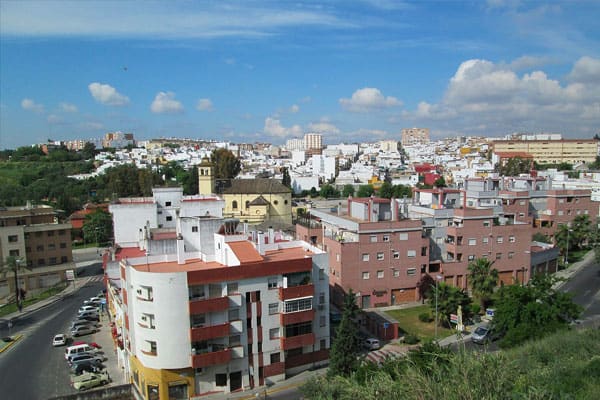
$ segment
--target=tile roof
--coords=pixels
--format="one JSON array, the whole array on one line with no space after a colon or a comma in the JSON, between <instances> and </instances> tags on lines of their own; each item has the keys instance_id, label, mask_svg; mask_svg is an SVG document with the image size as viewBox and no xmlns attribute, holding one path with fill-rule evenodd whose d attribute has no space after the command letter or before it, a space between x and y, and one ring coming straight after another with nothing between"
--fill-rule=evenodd
<instances>
[{"instance_id":1,"label":"tile roof","mask_svg":"<svg viewBox=\"0 0 600 400\"><path fill-rule=\"evenodd\" d=\"M263 261L263 258L256 249L253 244L248 241L238 241L236 242L229 242L228 244L242 264Z\"/></svg>"},{"instance_id":2,"label":"tile roof","mask_svg":"<svg viewBox=\"0 0 600 400\"><path fill-rule=\"evenodd\" d=\"M283 185L279 180L262 178L257 178L255 179L235 179L231 181L231 186L222 192L226 194L257 194L280 193L291 193L291 189Z\"/></svg>"},{"instance_id":3,"label":"tile roof","mask_svg":"<svg viewBox=\"0 0 600 400\"><path fill-rule=\"evenodd\" d=\"M249 203L250 206L269 205L270 204L261 194L260 196L256 198Z\"/></svg>"}]
</instances>

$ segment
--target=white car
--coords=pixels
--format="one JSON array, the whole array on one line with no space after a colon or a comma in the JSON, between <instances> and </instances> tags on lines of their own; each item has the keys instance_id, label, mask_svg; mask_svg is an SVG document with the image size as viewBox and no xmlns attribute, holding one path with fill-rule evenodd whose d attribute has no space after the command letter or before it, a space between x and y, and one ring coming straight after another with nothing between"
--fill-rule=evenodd
<instances>
[{"instance_id":1,"label":"white car","mask_svg":"<svg viewBox=\"0 0 600 400\"><path fill-rule=\"evenodd\" d=\"M66 345L66 336L63 334L58 334L54 336L52 343L54 347Z\"/></svg>"},{"instance_id":2,"label":"white car","mask_svg":"<svg viewBox=\"0 0 600 400\"><path fill-rule=\"evenodd\" d=\"M79 308L78 313L80 314L87 311L97 312L98 311L98 307L97 306L89 305L83 305L83 306Z\"/></svg>"},{"instance_id":3,"label":"white car","mask_svg":"<svg viewBox=\"0 0 600 400\"><path fill-rule=\"evenodd\" d=\"M102 299L98 297L91 297L90 299L86 300L85 300L83 304L86 305L98 306L102 301Z\"/></svg>"},{"instance_id":4,"label":"white car","mask_svg":"<svg viewBox=\"0 0 600 400\"><path fill-rule=\"evenodd\" d=\"M378 339L374 338L366 338L363 343L363 347L369 350L376 350L380 348L380 343Z\"/></svg>"}]
</instances>

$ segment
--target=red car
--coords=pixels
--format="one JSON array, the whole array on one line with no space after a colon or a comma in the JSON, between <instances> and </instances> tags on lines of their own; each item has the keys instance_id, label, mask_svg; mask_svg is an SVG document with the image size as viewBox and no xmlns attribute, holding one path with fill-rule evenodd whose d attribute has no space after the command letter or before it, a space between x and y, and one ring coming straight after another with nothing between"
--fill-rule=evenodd
<instances>
[{"instance_id":1,"label":"red car","mask_svg":"<svg viewBox=\"0 0 600 400\"><path fill-rule=\"evenodd\" d=\"M99 349L101 349L101 346L98 344L94 342L88 342L90 343L83 341L76 341L72 343L72 346L80 345L85 344L87 344L92 347Z\"/></svg>"}]
</instances>

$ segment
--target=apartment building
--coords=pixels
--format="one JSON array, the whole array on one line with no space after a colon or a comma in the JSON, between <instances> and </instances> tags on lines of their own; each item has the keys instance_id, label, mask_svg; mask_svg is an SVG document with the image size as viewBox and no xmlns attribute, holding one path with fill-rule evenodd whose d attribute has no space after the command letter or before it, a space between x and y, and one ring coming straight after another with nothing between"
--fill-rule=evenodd
<instances>
[{"instance_id":1,"label":"apartment building","mask_svg":"<svg viewBox=\"0 0 600 400\"><path fill-rule=\"evenodd\" d=\"M345 294L350 288L356 293L359 306L364 309L374 307L391 305L419 300L416 285L422 274L427 272L429 262L428 239L423 237L421 220L399 218L396 200L376 198L348 198L347 212L342 212L341 207L334 211L310 209L309 218L300 221L296 226L297 238L317 244L329 254L331 295L333 303L341 305Z\"/></svg>"},{"instance_id":2,"label":"apartment building","mask_svg":"<svg viewBox=\"0 0 600 400\"><path fill-rule=\"evenodd\" d=\"M55 211L51 206L27 204L23 207L3 207L0 211L0 259L4 262L8 256L13 256L20 260L27 269L19 272L19 288L24 289L30 293L46 289L66 280L65 270L74 268L71 244L71 224L59 222ZM0 298L4 298L15 293L14 276L0 276Z\"/></svg>"},{"instance_id":3,"label":"apartment building","mask_svg":"<svg viewBox=\"0 0 600 400\"><path fill-rule=\"evenodd\" d=\"M552 164L567 163L571 164L584 163L593 163L598 155L598 141L593 139L562 139L558 140L496 140L492 142L492 148L493 154L520 153L526 153L533 157L534 161L541 164ZM495 163L499 162L497 156L493 155L491 160Z\"/></svg>"},{"instance_id":4,"label":"apartment building","mask_svg":"<svg viewBox=\"0 0 600 400\"><path fill-rule=\"evenodd\" d=\"M428 144L430 140L429 133L430 133L428 128L403 128L401 131L401 142L403 146L410 146L418 144Z\"/></svg>"},{"instance_id":5,"label":"apartment building","mask_svg":"<svg viewBox=\"0 0 600 400\"><path fill-rule=\"evenodd\" d=\"M316 133L308 133L304 135L304 148L305 150L309 150L313 149L320 150L323 148L322 139L322 134Z\"/></svg>"}]
</instances>

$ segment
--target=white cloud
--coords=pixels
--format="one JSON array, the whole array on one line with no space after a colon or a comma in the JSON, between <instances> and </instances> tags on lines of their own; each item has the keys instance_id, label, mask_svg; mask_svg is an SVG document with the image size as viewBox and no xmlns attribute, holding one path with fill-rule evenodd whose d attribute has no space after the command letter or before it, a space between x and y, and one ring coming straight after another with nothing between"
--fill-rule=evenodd
<instances>
[{"instance_id":1,"label":"white cloud","mask_svg":"<svg viewBox=\"0 0 600 400\"><path fill-rule=\"evenodd\" d=\"M568 76L569 80L573 82L586 83L591 83L595 85L600 84L600 59L596 59L586 56L579 59L575 64L572 70Z\"/></svg>"},{"instance_id":2,"label":"white cloud","mask_svg":"<svg viewBox=\"0 0 600 400\"><path fill-rule=\"evenodd\" d=\"M59 124L63 122L63 119L59 116L55 114L51 114L47 116L47 122L51 124Z\"/></svg>"},{"instance_id":3,"label":"white cloud","mask_svg":"<svg viewBox=\"0 0 600 400\"><path fill-rule=\"evenodd\" d=\"M182 103L175 99L175 93L171 92L158 92L155 97L152 103L150 108L153 113L161 114L165 113L169 114L173 114L182 113L184 110Z\"/></svg>"},{"instance_id":4,"label":"white cloud","mask_svg":"<svg viewBox=\"0 0 600 400\"><path fill-rule=\"evenodd\" d=\"M70 113L74 113L78 112L78 107L73 104L68 103L64 102L61 102L59 105L60 109L64 112Z\"/></svg>"},{"instance_id":5,"label":"white cloud","mask_svg":"<svg viewBox=\"0 0 600 400\"><path fill-rule=\"evenodd\" d=\"M323 121L313 123L309 123L307 127L307 130L311 132L320 133L338 134L341 132L339 128L333 124L325 120L321 120Z\"/></svg>"},{"instance_id":6,"label":"white cloud","mask_svg":"<svg viewBox=\"0 0 600 400\"><path fill-rule=\"evenodd\" d=\"M354 112L366 112L374 110L379 110L387 108L401 106L402 102L396 98L391 96L385 97L378 88L363 88L355 91L350 99L346 98L341 98L339 101L342 106L349 111Z\"/></svg>"},{"instance_id":7,"label":"white cloud","mask_svg":"<svg viewBox=\"0 0 600 400\"><path fill-rule=\"evenodd\" d=\"M201 98L203 99L199 99L197 104L196 109L200 111L212 111L214 110L212 101L208 98Z\"/></svg>"},{"instance_id":8,"label":"white cloud","mask_svg":"<svg viewBox=\"0 0 600 400\"><path fill-rule=\"evenodd\" d=\"M104 105L117 106L123 106L129 104L130 101L128 97L121 94L113 87L107 84L94 82L90 84L89 83L88 88L93 98L98 102Z\"/></svg>"},{"instance_id":9,"label":"white cloud","mask_svg":"<svg viewBox=\"0 0 600 400\"><path fill-rule=\"evenodd\" d=\"M298 105L294 104L289 108L289 112L291 113L295 113L299 112L300 108Z\"/></svg>"},{"instance_id":10,"label":"white cloud","mask_svg":"<svg viewBox=\"0 0 600 400\"><path fill-rule=\"evenodd\" d=\"M97 131L105 129L104 125L99 122L89 121L87 122L81 123L79 126L80 129L90 131Z\"/></svg>"},{"instance_id":11,"label":"white cloud","mask_svg":"<svg viewBox=\"0 0 600 400\"><path fill-rule=\"evenodd\" d=\"M279 119L277 119L270 117L266 117L263 132L268 135L281 138L288 137L295 137L299 136L303 134L302 128L298 125L294 125L290 127L284 127Z\"/></svg>"},{"instance_id":12,"label":"white cloud","mask_svg":"<svg viewBox=\"0 0 600 400\"><path fill-rule=\"evenodd\" d=\"M21 101L21 107L26 110L31 111L38 113L43 113L44 111L44 105L36 103L35 102L34 100L27 98L26 98Z\"/></svg>"}]
</instances>

